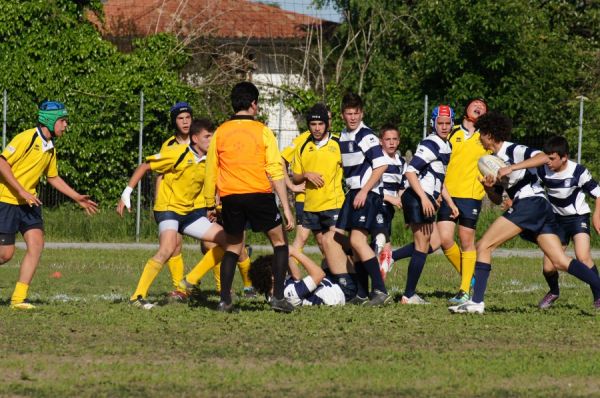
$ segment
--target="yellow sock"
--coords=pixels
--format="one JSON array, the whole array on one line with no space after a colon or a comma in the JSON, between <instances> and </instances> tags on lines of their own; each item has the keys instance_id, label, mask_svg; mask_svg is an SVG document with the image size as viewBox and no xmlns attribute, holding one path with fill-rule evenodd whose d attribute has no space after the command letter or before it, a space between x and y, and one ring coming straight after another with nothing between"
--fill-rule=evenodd
<instances>
[{"instance_id":1,"label":"yellow sock","mask_svg":"<svg viewBox=\"0 0 600 398\"><path fill-rule=\"evenodd\" d=\"M146 298L149 289L154 280L161 270L164 265L150 257L145 266L139 281L136 289L134 293L131 297L131 300L135 300L139 296Z\"/></svg>"},{"instance_id":2,"label":"yellow sock","mask_svg":"<svg viewBox=\"0 0 600 398\"><path fill-rule=\"evenodd\" d=\"M176 290L183 292L186 290L179 287L179 282L183 279L184 273L184 263L182 254L181 253L176 256L170 258L168 262L168 266L171 274L172 283Z\"/></svg>"},{"instance_id":3,"label":"yellow sock","mask_svg":"<svg viewBox=\"0 0 600 398\"><path fill-rule=\"evenodd\" d=\"M443 250L445 255L450 262L459 274L461 273L461 251L455 241L452 246L448 249L447 250Z\"/></svg>"},{"instance_id":4,"label":"yellow sock","mask_svg":"<svg viewBox=\"0 0 600 398\"><path fill-rule=\"evenodd\" d=\"M249 270L251 265L251 261L249 256L244 261L238 262L238 268L242 278L244 288L252 287L252 283L249 277Z\"/></svg>"},{"instance_id":5,"label":"yellow sock","mask_svg":"<svg viewBox=\"0 0 600 398\"><path fill-rule=\"evenodd\" d=\"M476 260L476 251L467 251L461 253L462 265L462 269L461 284L460 289L466 292L469 292L471 282L474 272Z\"/></svg>"},{"instance_id":6,"label":"yellow sock","mask_svg":"<svg viewBox=\"0 0 600 398\"><path fill-rule=\"evenodd\" d=\"M29 287L29 285L21 282L17 282L12 296L11 299L11 304L17 304L22 303L26 299Z\"/></svg>"},{"instance_id":7,"label":"yellow sock","mask_svg":"<svg viewBox=\"0 0 600 398\"><path fill-rule=\"evenodd\" d=\"M213 274L215 282L215 287L217 292L220 292L221 288L220 277L220 272L221 264L220 262L214 266L212 270L213 270Z\"/></svg>"},{"instance_id":8,"label":"yellow sock","mask_svg":"<svg viewBox=\"0 0 600 398\"><path fill-rule=\"evenodd\" d=\"M186 280L191 284L197 284L202 278L210 269L214 268L216 264L220 262L224 254L224 250L220 247L217 246L207 252L197 265L186 275Z\"/></svg>"}]
</instances>

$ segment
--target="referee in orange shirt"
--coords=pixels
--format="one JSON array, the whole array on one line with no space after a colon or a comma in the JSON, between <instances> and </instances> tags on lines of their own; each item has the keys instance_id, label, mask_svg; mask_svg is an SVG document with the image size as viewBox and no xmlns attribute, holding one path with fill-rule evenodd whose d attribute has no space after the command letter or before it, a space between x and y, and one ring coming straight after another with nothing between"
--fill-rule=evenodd
<instances>
[{"instance_id":1,"label":"referee in orange shirt","mask_svg":"<svg viewBox=\"0 0 600 398\"><path fill-rule=\"evenodd\" d=\"M276 204L274 190L281 202L285 219L285 229L289 231L294 228L294 220L289 206L278 144L273 132L261 122L255 120L258 110L258 102L259 92L255 85L249 82L240 82L233 87L231 94L232 105L235 115L216 130L208 150L204 191L207 208L212 212L215 205L215 194L217 192L222 204L222 217L227 243L221 265L221 299L217 311L230 312L234 310L231 297L231 289L236 265L243 246L243 232L248 221L253 230L266 233L273 247L274 257L272 268L274 279L273 296L271 300L272 309L279 312L291 312L294 307L284 299L284 282L287 270L289 253L286 235L282 226L282 219Z\"/></svg>"}]
</instances>

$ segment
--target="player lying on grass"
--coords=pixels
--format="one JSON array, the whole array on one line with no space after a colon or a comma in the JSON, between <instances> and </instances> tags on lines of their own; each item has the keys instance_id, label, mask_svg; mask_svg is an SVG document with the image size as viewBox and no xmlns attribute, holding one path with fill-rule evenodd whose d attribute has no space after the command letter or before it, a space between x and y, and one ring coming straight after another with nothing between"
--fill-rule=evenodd
<instances>
[{"instance_id":1,"label":"player lying on grass","mask_svg":"<svg viewBox=\"0 0 600 398\"><path fill-rule=\"evenodd\" d=\"M547 140L544 145L543 150L547 157L547 161L539 167L537 172L546 190L548 199L556 216L556 220L559 226L558 233L564 250L570 241L573 241L576 258L598 275L598 270L592 258L590 243L590 208L585 199L586 194L594 198L595 202L592 224L598 234L600 230L600 188L587 168L569 159L569 147L565 137L555 136ZM538 304L541 309L549 308L559 298L558 269L553 265L548 256L544 256L543 273L550 290ZM595 301L600 297L600 292L593 291Z\"/></svg>"},{"instance_id":2,"label":"player lying on grass","mask_svg":"<svg viewBox=\"0 0 600 398\"><path fill-rule=\"evenodd\" d=\"M0 156L0 240L0 265L7 262L14 256L16 232L21 232L26 245L26 253L20 265L19 277L11 298L11 309L30 310L36 308L27 299L28 289L39 262L44 245L44 226L41 207L43 202L37 197L36 188L42 176L46 176L48 183L56 189L76 202L89 214L97 213L97 204L91 200L89 196L80 194L71 188L58 174L56 151L54 145L54 139L64 134L68 124L68 113L63 103L46 101L39 106L37 127L25 131L15 136L6 147Z\"/></svg>"},{"instance_id":3,"label":"player lying on grass","mask_svg":"<svg viewBox=\"0 0 600 398\"><path fill-rule=\"evenodd\" d=\"M582 262L569 257L565 254L558 236L558 228L552 208L546 197L534 167L547 162L547 156L539 151L507 141L511 138L512 121L504 115L494 112L490 112L480 117L476 123L483 146L504 161L507 166L499 169L497 177L487 175L484 182L489 198L497 204L502 202L501 191L505 189L512 201L512 206L490 226L483 236L477 243L477 260L475 270L475 282L472 299L462 304L449 307L450 311L456 313L483 313L485 308L484 297L491 268L491 256L494 250L505 242L517 235L536 243L557 269L568 272L591 286L594 291L600 289L600 278ZM595 308L600 308L600 299L594 301Z\"/></svg>"},{"instance_id":4,"label":"player lying on grass","mask_svg":"<svg viewBox=\"0 0 600 398\"><path fill-rule=\"evenodd\" d=\"M328 305L345 305L345 296L340 286L325 277L325 274L321 267L297 249L292 246L289 249L290 256L295 258L302 266L308 275L302 278L302 274L295 262L290 266L290 274L285 283L284 296L287 301L295 307L299 306ZM266 295L268 300L272 297L273 281L272 264L274 260L274 255L272 255L258 257L251 265L249 275L256 290L260 293Z\"/></svg>"},{"instance_id":5,"label":"player lying on grass","mask_svg":"<svg viewBox=\"0 0 600 398\"><path fill-rule=\"evenodd\" d=\"M122 216L125 207L131 212L130 195L134 187L147 172L151 170L163 174L153 211L159 230L159 248L155 255L147 261L135 291L130 299L130 304L145 309L151 309L154 305L146 301L148 290L165 263L170 259L177 248L177 234L187 235L200 240L205 240L225 245L225 235L222 227L206 218L206 209L194 209L194 199L202 193L205 171L205 157L213 132L213 124L207 120L201 119L193 122L190 131L190 145L168 146L159 153L148 157L134 172L117 205L117 212Z\"/></svg>"}]
</instances>

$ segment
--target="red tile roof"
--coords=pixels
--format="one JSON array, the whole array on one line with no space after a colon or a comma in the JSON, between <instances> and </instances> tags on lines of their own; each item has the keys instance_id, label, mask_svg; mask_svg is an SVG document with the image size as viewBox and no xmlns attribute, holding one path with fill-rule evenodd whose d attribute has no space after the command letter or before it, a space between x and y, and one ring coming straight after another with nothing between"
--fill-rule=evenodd
<instances>
[{"instance_id":1,"label":"red tile roof","mask_svg":"<svg viewBox=\"0 0 600 398\"><path fill-rule=\"evenodd\" d=\"M284 10L271 6L244 0L107 0L104 4L105 21L102 26L94 15L89 18L108 36L144 36L162 32L169 32L186 37L192 32L218 38L271 39L296 39L306 37L306 25L332 24L327 21L305 15Z\"/></svg>"}]
</instances>

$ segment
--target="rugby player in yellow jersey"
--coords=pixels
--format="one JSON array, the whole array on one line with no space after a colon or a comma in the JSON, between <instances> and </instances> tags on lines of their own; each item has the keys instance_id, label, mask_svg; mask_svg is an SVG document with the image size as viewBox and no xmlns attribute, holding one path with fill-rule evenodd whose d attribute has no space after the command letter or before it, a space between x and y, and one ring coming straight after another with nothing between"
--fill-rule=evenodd
<instances>
[{"instance_id":1,"label":"rugby player in yellow jersey","mask_svg":"<svg viewBox=\"0 0 600 398\"><path fill-rule=\"evenodd\" d=\"M16 232L21 232L26 245L26 253L20 265L19 277L11 298L11 309L30 310L36 308L27 299L28 289L39 262L44 244L44 230L41 207L42 201L37 197L36 188L41 177L45 175L50 185L79 204L89 214L97 213L97 204L91 200L89 196L80 194L70 187L58 174L56 154L54 139L63 135L68 125L68 113L63 103L51 101L44 101L39 106L37 127L25 131L15 136L6 147L0 156L0 239L0 265L7 262L14 256Z\"/></svg>"},{"instance_id":2,"label":"rugby player in yellow jersey","mask_svg":"<svg viewBox=\"0 0 600 398\"><path fill-rule=\"evenodd\" d=\"M477 165L478 159L488 152L481 144L475 124L478 118L487 112L487 104L483 99L477 98L469 101L466 105L462 123L454 127L449 137L452 149L444 183L460 213L456 219L451 218L451 211L444 200L441 205L437 218L437 225L444 253L461 277L459 292L448 301L455 304L462 304L470 299L469 293L471 281L473 277L476 259L475 237L476 225L485 191L480 179L480 175ZM458 221L458 236L460 240L460 248L454 240L455 230Z\"/></svg>"},{"instance_id":3,"label":"rugby player in yellow jersey","mask_svg":"<svg viewBox=\"0 0 600 398\"><path fill-rule=\"evenodd\" d=\"M125 206L130 212L131 206L130 195L134 187L147 171L151 170L163 174L154 208L154 214L159 230L159 248L156 254L147 261L135 291L130 299L130 304L143 309L151 309L154 305L146 301L147 293L152 283L164 265L177 249L178 234L188 235L199 240L205 240L225 245L225 236L222 227L208 220L205 209L194 209L194 200L203 190L206 162L205 157L214 128L210 121L201 119L193 122L190 129L190 144L169 146L157 154L149 156L134 172L117 205L117 211L122 217Z\"/></svg>"},{"instance_id":4,"label":"rugby player in yellow jersey","mask_svg":"<svg viewBox=\"0 0 600 398\"><path fill-rule=\"evenodd\" d=\"M303 217L301 221L304 227L312 232L320 243L331 274L332 280L340 285L347 301L354 299L358 290L349 273L347 257L341 245L335 239L338 215L345 198L343 187L343 169L339 139L330 135L329 130L329 117L327 109L324 104L316 104L308 111L306 119L311 135L306 141L296 148L293 161L293 182L297 184L305 183L305 193ZM345 244L349 249L349 243L344 235ZM344 230L337 230L342 237Z\"/></svg>"},{"instance_id":5,"label":"rugby player in yellow jersey","mask_svg":"<svg viewBox=\"0 0 600 398\"><path fill-rule=\"evenodd\" d=\"M193 108L186 102L179 102L170 107L170 117L171 125L175 130L175 134L167 139L161 146L160 152L170 146L177 145L189 145L190 141L189 136L189 132L193 117ZM187 300L187 295L186 291L178 286L179 281L183 278L184 272L184 262L181 252L183 241L181 234L177 234L177 246L173 255L168 261L168 266L171 276L172 283L175 289L167 296L174 301L183 301ZM158 194L163 176L159 174L156 179L155 192Z\"/></svg>"}]
</instances>

